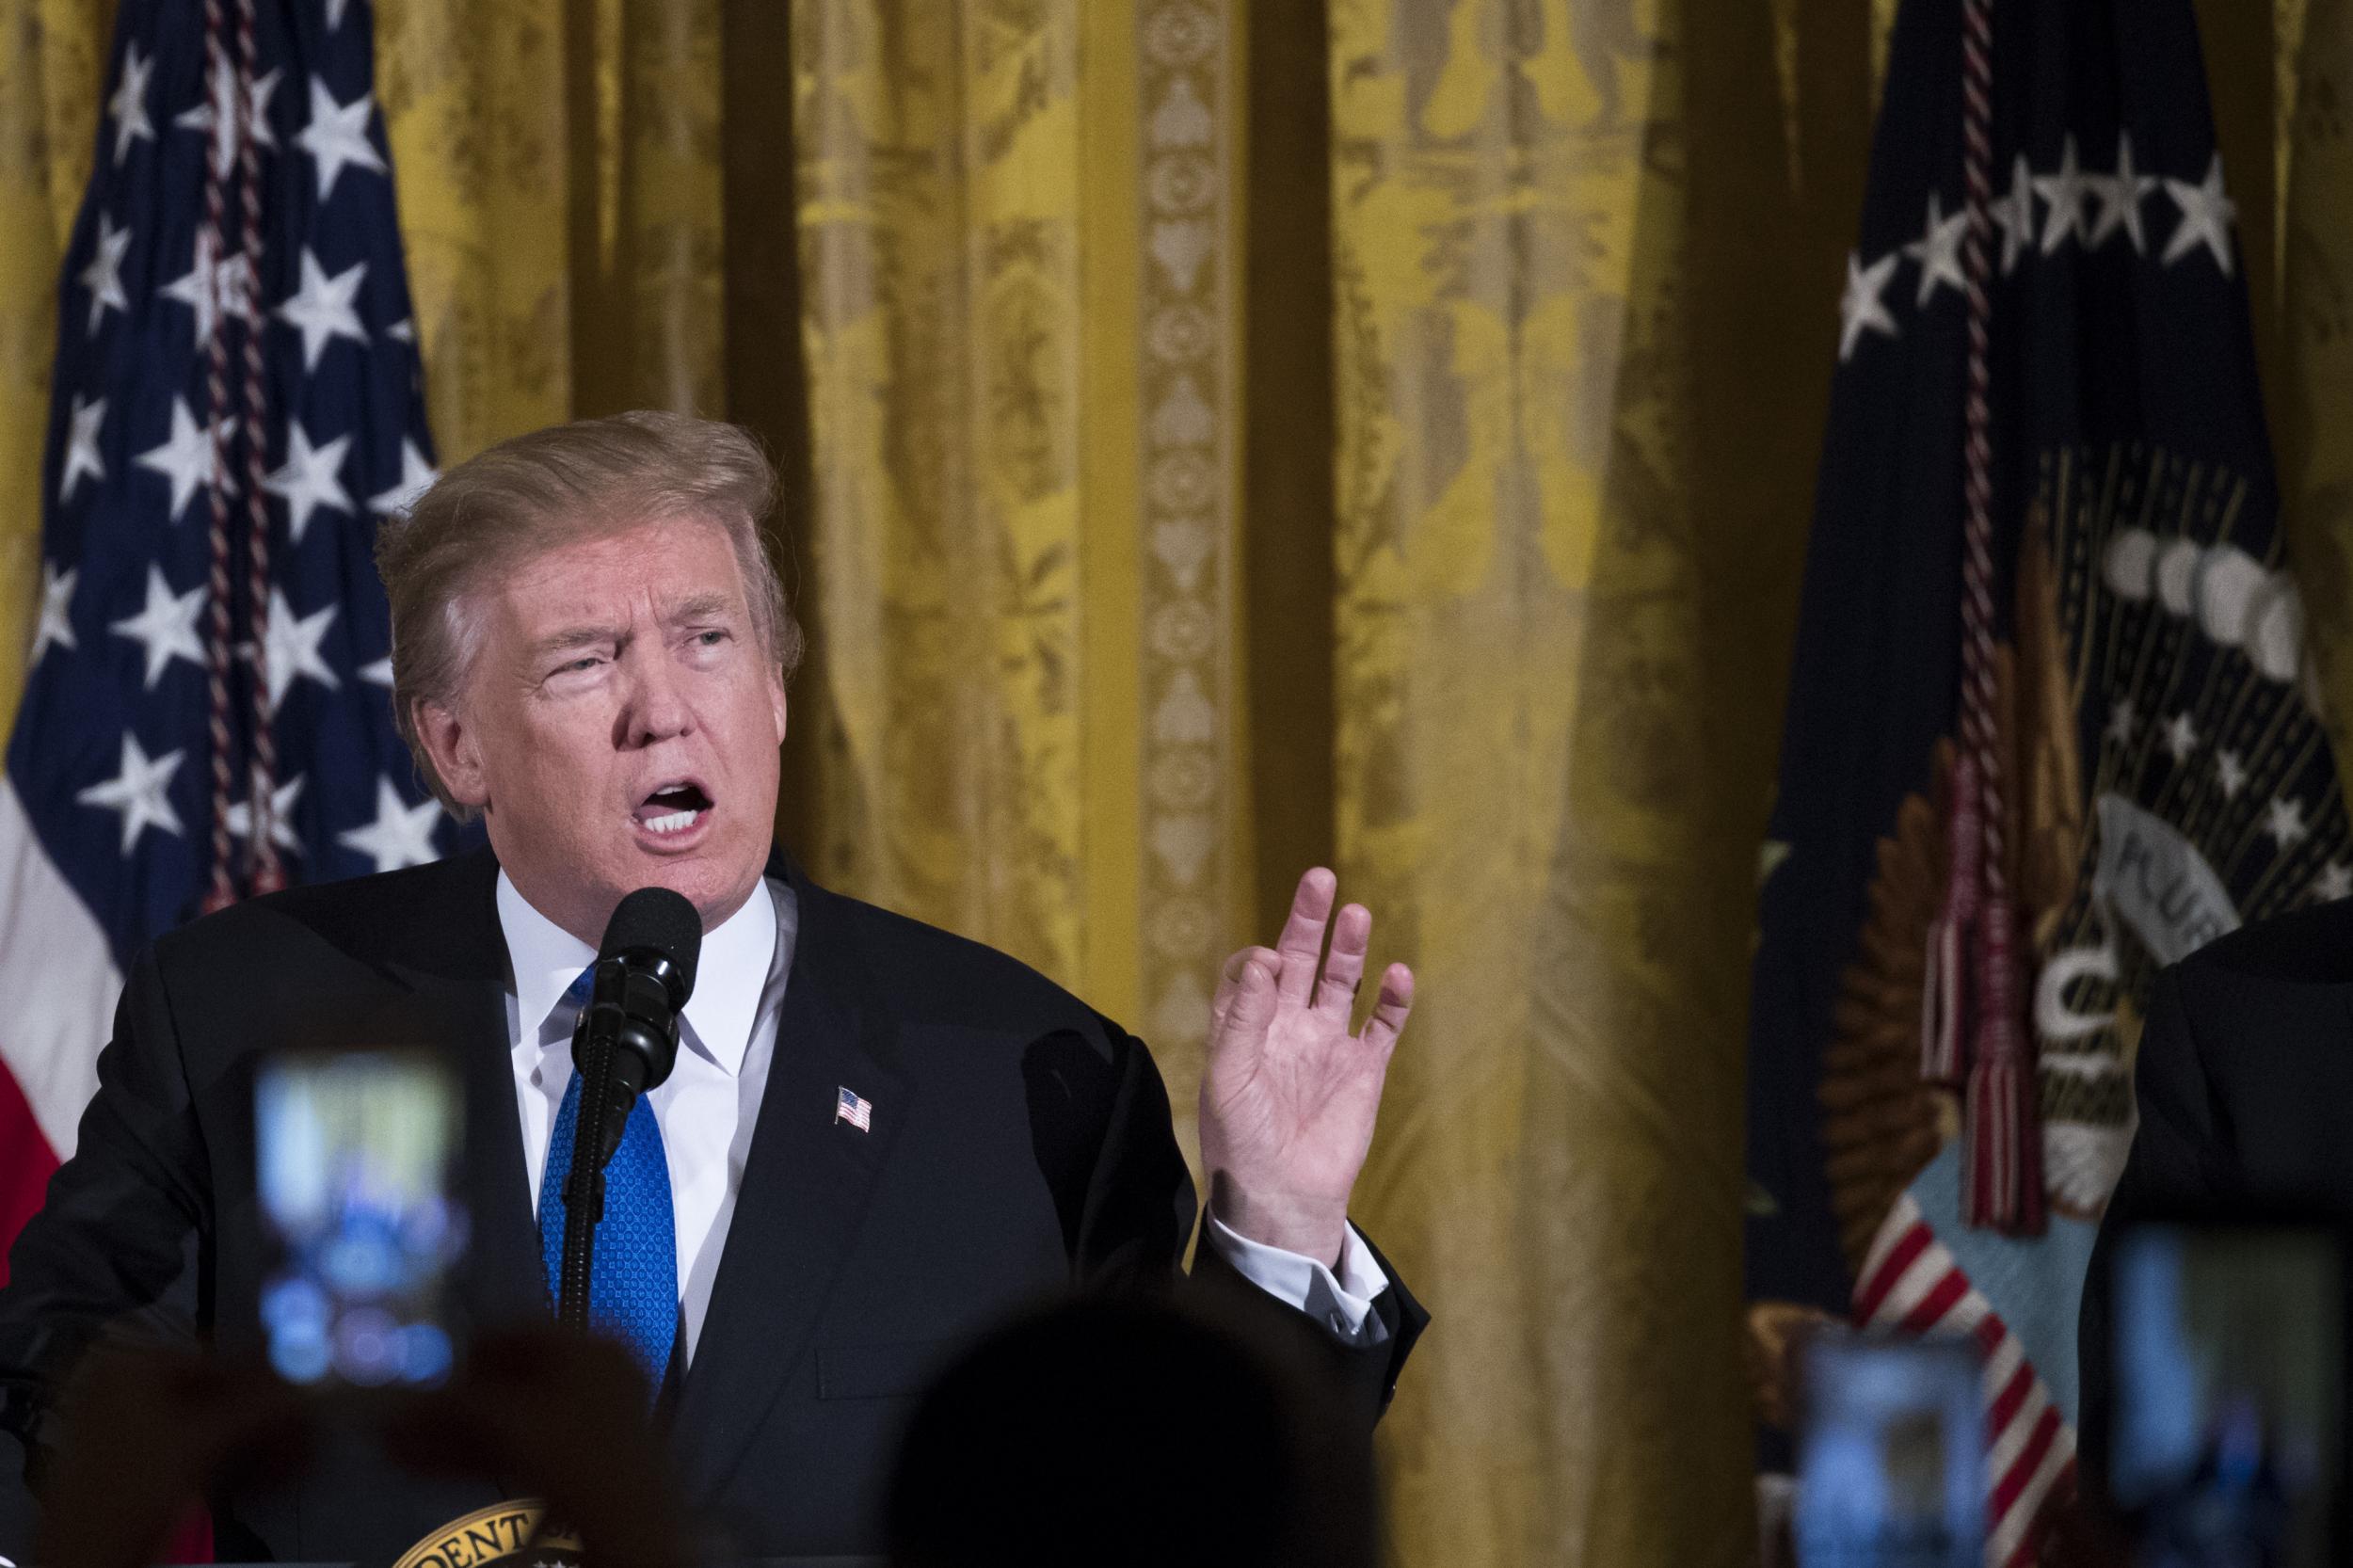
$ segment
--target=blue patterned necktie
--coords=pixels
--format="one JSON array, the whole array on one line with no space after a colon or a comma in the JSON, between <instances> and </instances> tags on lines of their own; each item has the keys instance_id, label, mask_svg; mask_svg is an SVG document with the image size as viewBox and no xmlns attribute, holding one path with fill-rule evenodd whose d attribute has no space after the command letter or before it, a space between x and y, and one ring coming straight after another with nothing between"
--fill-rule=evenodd
<instances>
[{"instance_id":1,"label":"blue patterned necktie","mask_svg":"<svg viewBox=\"0 0 2353 1568\"><path fill-rule=\"evenodd\" d=\"M672 1195L660 1129L648 1098L641 1095L631 1110L620 1144L608 1166L603 1217L597 1226L589 1316L592 1327L623 1339L637 1353L655 1385L661 1384L672 1356L680 1312ZM552 1304L559 1296L566 1208L564 1188L570 1170L584 1080L575 1067L556 1117L546 1159L537 1211ZM567 992L563 1003L575 1017L588 997L594 969L584 971Z\"/></svg>"}]
</instances>

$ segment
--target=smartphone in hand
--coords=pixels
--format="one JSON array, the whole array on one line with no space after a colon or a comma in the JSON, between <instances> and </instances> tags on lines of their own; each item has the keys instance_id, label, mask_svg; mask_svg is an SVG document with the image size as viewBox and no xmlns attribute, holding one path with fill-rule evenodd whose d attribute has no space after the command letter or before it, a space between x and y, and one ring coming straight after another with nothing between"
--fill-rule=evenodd
<instances>
[{"instance_id":1,"label":"smartphone in hand","mask_svg":"<svg viewBox=\"0 0 2353 1568\"><path fill-rule=\"evenodd\" d=\"M2337 1224L2278 1216L2145 1220L2121 1230L2114 1246L2110 1276L2112 1413L2107 1486L2134 1542L2134 1561L2148 1568L2223 1562L2274 1568L2315 1568L2346 1560L2345 1420L2348 1307L2345 1231Z\"/></svg>"},{"instance_id":2,"label":"smartphone in hand","mask_svg":"<svg viewBox=\"0 0 2353 1568\"><path fill-rule=\"evenodd\" d=\"M275 1256L260 1298L267 1358L278 1374L297 1384L367 1388L438 1384L450 1371L455 1347L443 1315L447 1278L466 1244L467 1222L456 1182L462 1122L460 1091L452 1064L430 1050L387 1049L280 1054L262 1064L256 1082L258 1194Z\"/></svg>"},{"instance_id":3,"label":"smartphone in hand","mask_svg":"<svg viewBox=\"0 0 2353 1568\"><path fill-rule=\"evenodd\" d=\"M1980 1355L1969 1340L1906 1338L1827 1329L1810 1337L1802 1352L1800 1471L1790 1523L1798 1568L1979 1568L1984 1560L1986 1504Z\"/></svg>"}]
</instances>

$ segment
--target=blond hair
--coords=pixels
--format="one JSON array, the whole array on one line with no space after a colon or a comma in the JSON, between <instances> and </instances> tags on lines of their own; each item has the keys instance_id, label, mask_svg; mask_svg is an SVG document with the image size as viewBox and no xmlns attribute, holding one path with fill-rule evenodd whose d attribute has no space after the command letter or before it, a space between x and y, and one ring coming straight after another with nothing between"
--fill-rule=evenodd
<instances>
[{"instance_id":1,"label":"blond hair","mask_svg":"<svg viewBox=\"0 0 2353 1568\"><path fill-rule=\"evenodd\" d=\"M802 657L804 643L760 528L776 497L776 474L756 439L736 425L663 411L641 410L539 429L491 447L443 474L403 517L390 519L379 528L374 554L391 606L393 722L436 798L460 819L472 815L451 798L420 739L414 711L423 701L454 706L479 645L480 624L468 600L485 583L553 547L621 532L648 521L704 520L722 526L735 552L755 627L773 663L788 680Z\"/></svg>"}]
</instances>

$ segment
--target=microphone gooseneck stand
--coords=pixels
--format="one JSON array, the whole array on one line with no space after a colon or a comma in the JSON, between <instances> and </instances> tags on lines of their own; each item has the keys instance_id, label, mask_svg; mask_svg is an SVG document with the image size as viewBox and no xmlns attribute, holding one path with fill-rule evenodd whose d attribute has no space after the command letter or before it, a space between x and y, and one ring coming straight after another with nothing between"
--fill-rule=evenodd
<instances>
[{"instance_id":1,"label":"microphone gooseneck stand","mask_svg":"<svg viewBox=\"0 0 2353 1568\"><path fill-rule=\"evenodd\" d=\"M616 1007L608 1003L608 970L618 967L600 959L590 1006L584 1011L575 1029L574 1058L583 1081L569 1171L565 1189L566 1218L559 1275L557 1320L564 1327L587 1329L596 1228L602 1217L606 1189L606 1126L614 1107Z\"/></svg>"},{"instance_id":2,"label":"microphone gooseneck stand","mask_svg":"<svg viewBox=\"0 0 2353 1568\"><path fill-rule=\"evenodd\" d=\"M604 1212L607 1164L622 1141L628 1115L640 1094L666 1080L678 1048L678 1016L692 984L670 955L638 950L597 960L590 1000L574 1030L574 1061L583 1081L570 1167L564 1190L566 1211L556 1314L559 1324L584 1330L588 1327L596 1229Z\"/></svg>"}]
</instances>

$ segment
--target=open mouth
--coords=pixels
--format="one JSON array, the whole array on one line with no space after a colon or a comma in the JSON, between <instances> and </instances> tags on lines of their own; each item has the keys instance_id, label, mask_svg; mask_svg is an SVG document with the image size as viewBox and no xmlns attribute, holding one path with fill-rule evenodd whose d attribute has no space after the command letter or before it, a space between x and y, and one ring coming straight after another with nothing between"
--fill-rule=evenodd
<instances>
[{"instance_id":1,"label":"open mouth","mask_svg":"<svg viewBox=\"0 0 2353 1568\"><path fill-rule=\"evenodd\" d=\"M680 781L665 785L648 795L632 812L635 821L649 832L661 835L680 833L694 826L714 804L705 792L693 781Z\"/></svg>"}]
</instances>

